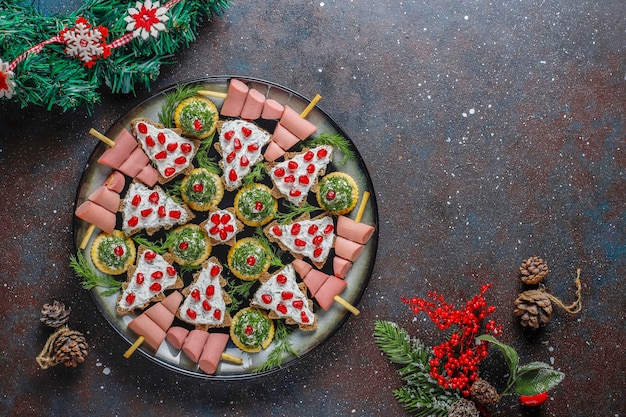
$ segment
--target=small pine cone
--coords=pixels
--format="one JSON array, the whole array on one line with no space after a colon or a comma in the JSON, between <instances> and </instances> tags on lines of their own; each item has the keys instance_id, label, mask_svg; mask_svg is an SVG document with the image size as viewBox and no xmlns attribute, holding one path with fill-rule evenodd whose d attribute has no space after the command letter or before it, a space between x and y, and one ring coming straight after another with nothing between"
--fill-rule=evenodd
<instances>
[{"instance_id":1,"label":"small pine cone","mask_svg":"<svg viewBox=\"0 0 626 417\"><path fill-rule=\"evenodd\" d=\"M539 329L540 325L548 323L553 310L551 301L545 292L538 290L527 290L519 295L517 299L514 301L515 307L514 314L521 318L521 325L524 327L530 327L534 329Z\"/></svg>"},{"instance_id":2,"label":"small pine cone","mask_svg":"<svg viewBox=\"0 0 626 417\"><path fill-rule=\"evenodd\" d=\"M66 309L64 304L59 302L55 300L52 304L45 304L41 311L42 316L40 319L40 321L51 327L56 328L60 327L68 321L71 309Z\"/></svg>"},{"instance_id":3,"label":"small pine cone","mask_svg":"<svg viewBox=\"0 0 626 417\"><path fill-rule=\"evenodd\" d=\"M483 379L479 378L472 384L471 389L471 398L478 403L486 406L495 404L499 402L500 397L497 391L490 383Z\"/></svg>"},{"instance_id":4,"label":"small pine cone","mask_svg":"<svg viewBox=\"0 0 626 417\"><path fill-rule=\"evenodd\" d=\"M473 402L462 398L453 404L448 413L448 417L479 417L480 413Z\"/></svg>"},{"instance_id":5,"label":"small pine cone","mask_svg":"<svg viewBox=\"0 0 626 417\"><path fill-rule=\"evenodd\" d=\"M67 330L58 337L54 344L54 352L55 358L58 363L62 363L67 367L75 367L80 363L84 362L87 355L88 344L83 334L77 331Z\"/></svg>"},{"instance_id":6,"label":"small pine cone","mask_svg":"<svg viewBox=\"0 0 626 417\"><path fill-rule=\"evenodd\" d=\"M526 284L533 285L537 284L543 280L549 271L547 263L541 258L534 256L524 261L520 267L521 280Z\"/></svg>"}]
</instances>

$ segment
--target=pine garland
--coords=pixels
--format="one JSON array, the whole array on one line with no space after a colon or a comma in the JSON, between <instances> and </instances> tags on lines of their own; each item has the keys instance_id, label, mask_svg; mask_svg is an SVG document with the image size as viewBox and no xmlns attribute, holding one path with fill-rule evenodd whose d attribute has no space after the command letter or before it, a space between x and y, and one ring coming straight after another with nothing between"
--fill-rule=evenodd
<instances>
[{"instance_id":1,"label":"pine garland","mask_svg":"<svg viewBox=\"0 0 626 417\"><path fill-rule=\"evenodd\" d=\"M230 5L230 0L180 0L170 1L163 20L164 28L145 38L147 31L141 32L135 24L136 33L128 29L130 10L138 10L145 5L158 8L160 2L148 0L144 2L123 0L85 0L79 9L67 15L44 16L37 8L23 0L0 0L0 100L14 99L24 108L30 105L42 106L50 110L58 106L62 111L73 110L83 106L90 112L101 97L99 91L104 83L113 93L134 93L139 86L149 89L150 83L159 76L161 66L179 50L194 41L201 22L222 14ZM79 27L79 19L83 19L86 26L103 35L103 53L88 61L67 54L67 45L60 38L66 30L73 36L72 30Z\"/></svg>"}]
</instances>

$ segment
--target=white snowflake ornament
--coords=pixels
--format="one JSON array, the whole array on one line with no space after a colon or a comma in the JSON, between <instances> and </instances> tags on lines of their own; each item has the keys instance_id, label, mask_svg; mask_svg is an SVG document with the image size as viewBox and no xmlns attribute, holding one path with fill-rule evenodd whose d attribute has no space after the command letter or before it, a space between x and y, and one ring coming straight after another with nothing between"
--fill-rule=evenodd
<instances>
[{"instance_id":1,"label":"white snowflake ornament","mask_svg":"<svg viewBox=\"0 0 626 417\"><path fill-rule=\"evenodd\" d=\"M164 7L160 7L160 3L157 1L153 3L151 0L146 0L143 3L137 0L135 7L128 8L128 15L124 19L127 23L126 30L133 33L134 38L141 36L142 40L147 40L150 36L157 38L160 32L166 30L165 22L170 18L166 15L168 8Z\"/></svg>"},{"instance_id":2,"label":"white snowflake ornament","mask_svg":"<svg viewBox=\"0 0 626 417\"><path fill-rule=\"evenodd\" d=\"M9 70L9 63L5 63L0 58L0 98L6 97L7 99L11 99L13 95L15 88L16 84L13 80L14 74L13 72Z\"/></svg>"},{"instance_id":3,"label":"white snowflake ornament","mask_svg":"<svg viewBox=\"0 0 626 417\"><path fill-rule=\"evenodd\" d=\"M107 57L110 53L110 49L105 42L108 35L108 28L100 26L95 27L89 24L85 18L79 17L76 21L76 26L73 28L66 28L61 31L59 35L62 42L66 44L65 52L67 56L80 58L84 65L90 68L95 64L95 60L102 56Z\"/></svg>"}]
</instances>

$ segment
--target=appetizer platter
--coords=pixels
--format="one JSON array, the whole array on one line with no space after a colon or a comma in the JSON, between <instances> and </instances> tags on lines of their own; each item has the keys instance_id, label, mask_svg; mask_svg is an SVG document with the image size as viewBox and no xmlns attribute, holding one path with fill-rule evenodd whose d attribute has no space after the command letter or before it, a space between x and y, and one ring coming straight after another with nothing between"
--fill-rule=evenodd
<instances>
[{"instance_id":1,"label":"appetizer platter","mask_svg":"<svg viewBox=\"0 0 626 417\"><path fill-rule=\"evenodd\" d=\"M375 261L378 236L377 209L371 179L354 143L327 114L317 107L320 97L309 100L295 92L267 81L243 77L212 77L176 85L160 92L126 114L104 133L92 128L95 147L83 173L76 197L74 236L77 251L71 262L104 317L128 343L127 358L136 350L158 364L177 372L205 379L234 379L260 376L292 364L329 339L353 315L360 314L356 306L366 287Z\"/></svg>"}]
</instances>

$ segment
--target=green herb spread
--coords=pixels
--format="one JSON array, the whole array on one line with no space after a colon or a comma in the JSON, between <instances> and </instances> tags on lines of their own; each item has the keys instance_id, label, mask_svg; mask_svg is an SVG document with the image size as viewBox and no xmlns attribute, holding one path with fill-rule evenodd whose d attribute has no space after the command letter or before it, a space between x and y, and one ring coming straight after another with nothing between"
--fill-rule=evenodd
<instances>
[{"instance_id":1,"label":"green herb spread","mask_svg":"<svg viewBox=\"0 0 626 417\"><path fill-rule=\"evenodd\" d=\"M206 242L202 232L199 228L185 227L172 233L171 239L172 243L171 247L175 256L187 262L192 262L198 259L204 252L206 248Z\"/></svg>"},{"instance_id":2,"label":"green herb spread","mask_svg":"<svg viewBox=\"0 0 626 417\"><path fill-rule=\"evenodd\" d=\"M255 309L251 309L243 311L243 312L233 324L233 329L234 333L243 345L247 347L254 348L260 346L268 336L271 326L271 321L259 311Z\"/></svg>"},{"instance_id":3,"label":"green herb spread","mask_svg":"<svg viewBox=\"0 0 626 417\"><path fill-rule=\"evenodd\" d=\"M338 211L351 206L354 202L353 187L347 179L341 176L330 176L322 179L319 186L320 203L329 211ZM332 195L332 199L328 197Z\"/></svg>"},{"instance_id":4,"label":"green herb spread","mask_svg":"<svg viewBox=\"0 0 626 417\"><path fill-rule=\"evenodd\" d=\"M252 240L244 242L239 246L237 247L229 261L229 266L238 271L243 275L248 276L254 276L262 273L268 261L268 255L262 245Z\"/></svg>"},{"instance_id":5,"label":"green herb spread","mask_svg":"<svg viewBox=\"0 0 626 417\"><path fill-rule=\"evenodd\" d=\"M123 268L130 256L131 252L125 240L125 238L117 236L107 236L100 244L97 249L97 255L99 259L103 264L112 269L118 269ZM118 247L122 247L121 255L117 254L121 252L114 250Z\"/></svg>"},{"instance_id":6,"label":"green herb spread","mask_svg":"<svg viewBox=\"0 0 626 417\"><path fill-rule=\"evenodd\" d=\"M242 190L237 203L237 209L246 220L253 222L260 222L265 219L274 215L275 205L273 196L265 188L257 187L251 187L250 189Z\"/></svg>"},{"instance_id":7,"label":"green herb spread","mask_svg":"<svg viewBox=\"0 0 626 417\"><path fill-rule=\"evenodd\" d=\"M198 136L202 135L210 131L213 127L213 119L214 115L207 103L203 100L191 100L182 109L179 118L180 125L185 132L188 132ZM200 120L200 124L196 122Z\"/></svg>"},{"instance_id":8,"label":"green herb spread","mask_svg":"<svg viewBox=\"0 0 626 417\"><path fill-rule=\"evenodd\" d=\"M213 176L209 175L203 171L198 172L192 172L189 176L186 182L186 187L182 190L189 201L199 204L206 204L212 201L216 197L217 189ZM202 186L194 189L194 184L201 184ZM199 188L199 192L195 190Z\"/></svg>"}]
</instances>

